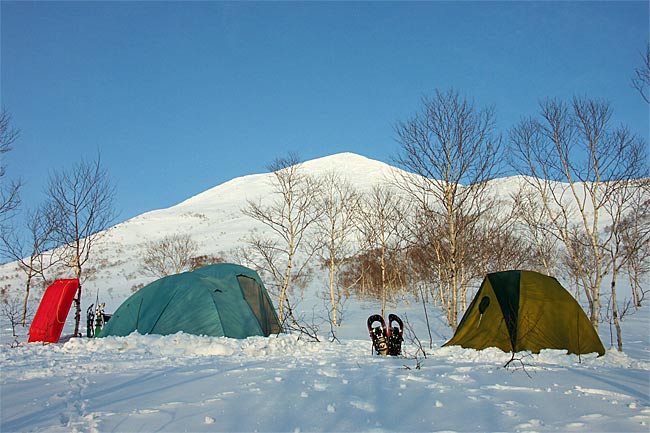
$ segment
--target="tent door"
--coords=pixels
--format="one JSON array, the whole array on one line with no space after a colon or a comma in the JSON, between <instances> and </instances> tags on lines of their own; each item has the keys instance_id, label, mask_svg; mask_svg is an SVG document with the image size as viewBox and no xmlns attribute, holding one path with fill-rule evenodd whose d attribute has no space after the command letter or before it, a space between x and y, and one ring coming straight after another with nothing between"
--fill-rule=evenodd
<instances>
[{"instance_id":1,"label":"tent door","mask_svg":"<svg viewBox=\"0 0 650 433\"><path fill-rule=\"evenodd\" d=\"M264 295L260 286L255 279L242 275L238 275L237 278L245 299L253 312L265 336L268 336L273 333L279 333L280 329L275 318L273 307Z\"/></svg>"}]
</instances>

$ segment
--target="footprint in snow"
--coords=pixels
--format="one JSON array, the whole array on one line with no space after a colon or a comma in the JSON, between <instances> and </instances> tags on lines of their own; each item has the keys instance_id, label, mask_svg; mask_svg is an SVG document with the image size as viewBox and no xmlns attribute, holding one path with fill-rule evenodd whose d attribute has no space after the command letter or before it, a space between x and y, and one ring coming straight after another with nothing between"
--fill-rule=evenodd
<instances>
[{"instance_id":1,"label":"footprint in snow","mask_svg":"<svg viewBox=\"0 0 650 433\"><path fill-rule=\"evenodd\" d=\"M338 377L338 372L332 369L319 369L317 372L319 375L331 378L335 378Z\"/></svg>"},{"instance_id":2,"label":"footprint in snow","mask_svg":"<svg viewBox=\"0 0 650 433\"><path fill-rule=\"evenodd\" d=\"M371 413L376 412L376 409L374 405L368 402L362 401L351 401L350 404L353 407L360 410Z\"/></svg>"},{"instance_id":3,"label":"footprint in snow","mask_svg":"<svg viewBox=\"0 0 650 433\"><path fill-rule=\"evenodd\" d=\"M536 419L532 419L527 422L523 423L522 423L516 426L516 429L525 429L538 428L544 425L544 423L540 420Z\"/></svg>"},{"instance_id":4,"label":"footprint in snow","mask_svg":"<svg viewBox=\"0 0 650 433\"><path fill-rule=\"evenodd\" d=\"M595 413L591 414L589 414L581 416L580 419L587 420L594 420L599 419L605 417L601 414Z\"/></svg>"}]
</instances>

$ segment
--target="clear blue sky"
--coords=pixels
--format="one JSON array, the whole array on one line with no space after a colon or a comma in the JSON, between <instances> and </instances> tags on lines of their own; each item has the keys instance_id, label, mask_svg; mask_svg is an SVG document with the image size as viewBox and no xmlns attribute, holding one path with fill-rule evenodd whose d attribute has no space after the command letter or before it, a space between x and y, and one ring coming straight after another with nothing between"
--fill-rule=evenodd
<instances>
[{"instance_id":1,"label":"clear blue sky","mask_svg":"<svg viewBox=\"0 0 650 433\"><path fill-rule=\"evenodd\" d=\"M649 143L649 108L629 82L649 38L649 2L398 2L356 3L96 2L1 2L1 102L22 132L12 151L4 157L8 177L20 177L26 182L22 195L26 208L41 203L49 172L85 158L92 160L99 153L117 187L116 205L121 221L152 209L167 207L237 176L263 172L272 160L294 150L305 160L349 150L388 163L398 150L392 126L419 111L421 96L453 87L480 105L494 105L503 133L524 116L535 114L540 99L584 95L607 99L613 104L616 122L624 122Z\"/></svg>"}]
</instances>

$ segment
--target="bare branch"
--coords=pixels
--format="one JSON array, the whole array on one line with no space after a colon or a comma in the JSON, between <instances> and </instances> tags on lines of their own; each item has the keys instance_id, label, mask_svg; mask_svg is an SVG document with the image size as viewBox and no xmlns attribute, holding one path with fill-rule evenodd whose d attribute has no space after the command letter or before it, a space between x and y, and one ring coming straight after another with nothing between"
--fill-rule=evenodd
<instances>
[{"instance_id":1,"label":"bare branch","mask_svg":"<svg viewBox=\"0 0 650 433\"><path fill-rule=\"evenodd\" d=\"M479 108L455 91L451 90L445 93L437 91L433 97L422 99L422 111L406 122L400 122L394 127L402 150L396 162L409 173L396 180L398 187L406 192L418 208L414 222L420 226L413 229L414 234L431 233L427 240L418 244L420 253L432 260L442 293L447 298L444 307L447 311L449 325L453 328L457 327L459 311L465 308L467 288L472 280L465 271L469 263L466 249L469 238L465 234L473 229L484 217L491 204L485 193L488 182L500 173L501 163L501 139L495 132L495 115L493 107Z\"/></svg>"},{"instance_id":2,"label":"bare branch","mask_svg":"<svg viewBox=\"0 0 650 433\"><path fill-rule=\"evenodd\" d=\"M193 261L191 260L196 256L198 249L198 243L192 239L190 235L184 234L168 235L158 241L151 241L146 243L142 255L142 268L144 274L153 276L158 278L191 270Z\"/></svg>"},{"instance_id":3,"label":"bare branch","mask_svg":"<svg viewBox=\"0 0 650 433\"><path fill-rule=\"evenodd\" d=\"M608 215L617 225L632 191L631 184L648 175L647 150L644 142L624 127L611 127L612 109L607 101L574 96L570 104L556 99L549 99L541 103L538 118L525 120L510 131L511 164L521 174L526 186L526 194L535 194L527 204L528 210L533 210L537 214L525 220L532 232L547 239L549 234L560 242L566 251L565 267L577 286L583 289L589 303L591 322L597 330L601 303L600 287L604 276L622 263L620 249L612 255L612 242L616 242L614 230L604 231L600 230L602 218ZM538 206L530 206L536 199Z\"/></svg>"},{"instance_id":4,"label":"bare branch","mask_svg":"<svg viewBox=\"0 0 650 433\"><path fill-rule=\"evenodd\" d=\"M14 212L20 204L20 199L18 193L22 183L19 181L13 181L7 182L4 177L5 175L5 166L0 163L0 223L4 222L12 216ZM11 127L11 116L4 108L0 113L0 156L10 151L12 147L11 146L19 136L19 131Z\"/></svg>"},{"instance_id":5,"label":"bare branch","mask_svg":"<svg viewBox=\"0 0 650 433\"><path fill-rule=\"evenodd\" d=\"M296 285L303 289L309 277L309 260L315 253L315 248L309 246L307 235L320 216L321 210L317 202L319 196L320 184L316 179L304 173L296 155L291 153L288 158L278 159L268 167L273 170L272 175L273 198L255 201L249 200L242 213L262 223L273 233L272 239L253 234L249 239L249 244L256 252L259 260L255 267L261 271L269 273L274 279L273 284L278 287L279 303L279 315L283 316L288 303L291 286Z\"/></svg>"},{"instance_id":6,"label":"bare branch","mask_svg":"<svg viewBox=\"0 0 650 433\"><path fill-rule=\"evenodd\" d=\"M53 239L57 244L62 246L67 266L73 269L76 277L82 281L82 268L89 258L91 253L92 247L114 220L113 202L115 193L115 188L111 182L106 171L101 164L100 156L93 162L83 161L74 165L69 170L55 171L51 174L47 189L48 196L47 207L48 214L52 216L53 226ZM80 317L81 289L80 285L75 302L75 335L78 334Z\"/></svg>"},{"instance_id":7,"label":"bare branch","mask_svg":"<svg viewBox=\"0 0 650 433\"><path fill-rule=\"evenodd\" d=\"M642 64L635 69L632 79L632 85L640 94L645 101L650 104L650 43L646 45L645 53L641 53Z\"/></svg>"}]
</instances>

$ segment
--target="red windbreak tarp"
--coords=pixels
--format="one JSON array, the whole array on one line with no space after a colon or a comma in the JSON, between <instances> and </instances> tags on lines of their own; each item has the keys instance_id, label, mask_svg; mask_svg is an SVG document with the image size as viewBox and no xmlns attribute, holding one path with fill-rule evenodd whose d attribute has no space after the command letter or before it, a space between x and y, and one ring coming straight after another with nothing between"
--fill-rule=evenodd
<instances>
[{"instance_id":1,"label":"red windbreak tarp","mask_svg":"<svg viewBox=\"0 0 650 433\"><path fill-rule=\"evenodd\" d=\"M79 286L79 279L64 279L62 280L57 280L51 285L46 290L30 327L29 338L28 342L48 342L55 343L59 340L62 330L73 300Z\"/></svg>"}]
</instances>

